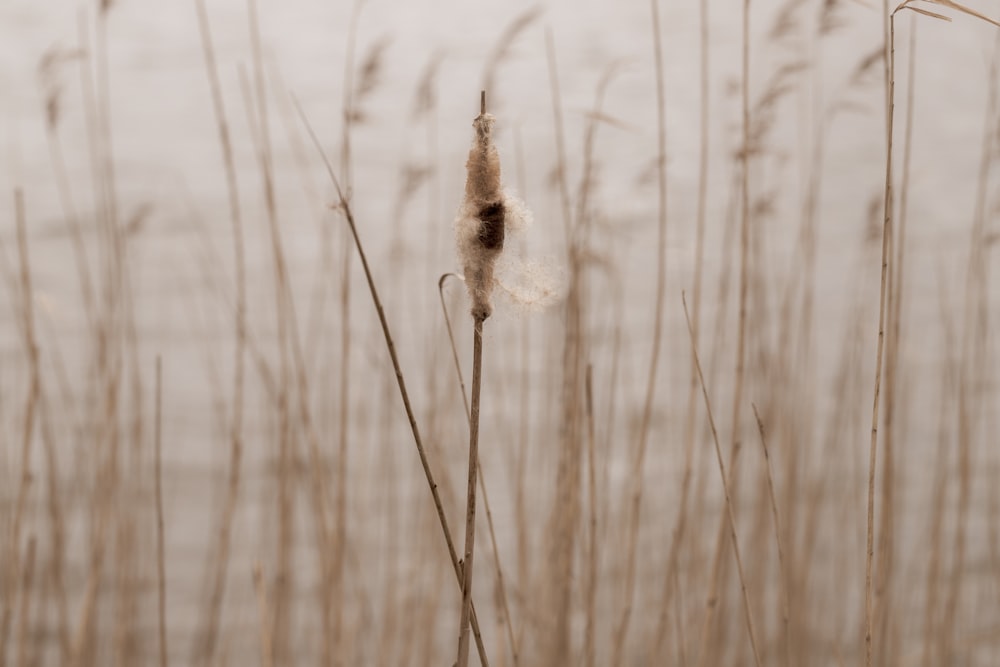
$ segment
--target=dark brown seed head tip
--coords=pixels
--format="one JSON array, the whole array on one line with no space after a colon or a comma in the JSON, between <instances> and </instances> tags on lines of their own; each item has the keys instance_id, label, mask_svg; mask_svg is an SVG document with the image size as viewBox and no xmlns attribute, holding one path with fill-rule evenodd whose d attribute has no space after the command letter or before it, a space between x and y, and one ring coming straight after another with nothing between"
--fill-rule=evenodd
<instances>
[{"instance_id":1,"label":"dark brown seed head tip","mask_svg":"<svg viewBox=\"0 0 1000 667\"><path fill-rule=\"evenodd\" d=\"M472 316L476 319L484 321L489 318L492 313L492 307L488 304L475 304L472 309Z\"/></svg>"},{"instance_id":2,"label":"dark brown seed head tip","mask_svg":"<svg viewBox=\"0 0 1000 667\"><path fill-rule=\"evenodd\" d=\"M477 216L480 222L478 238L484 248L492 250L499 250L503 248L504 236L505 210L502 200L488 204L480 209Z\"/></svg>"}]
</instances>

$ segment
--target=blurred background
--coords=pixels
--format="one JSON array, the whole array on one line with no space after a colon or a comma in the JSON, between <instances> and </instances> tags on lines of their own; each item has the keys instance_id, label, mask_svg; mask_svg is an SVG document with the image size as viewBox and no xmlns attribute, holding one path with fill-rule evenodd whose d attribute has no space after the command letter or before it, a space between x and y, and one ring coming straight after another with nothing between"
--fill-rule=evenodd
<instances>
[{"instance_id":1,"label":"blurred background","mask_svg":"<svg viewBox=\"0 0 1000 667\"><path fill-rule=\"evenodd\" d=\"M439 665L453 662L461 593L342 204L302 116L307 118L347 198L383 304L452 538L463 543L468 426L455 360L469 385L472 339L467 296L453 246L479 92L485 88L507 187L533 213L530 227L508 234L495 314L486 322L480 456L482 479L474 589L483 650L493 665L748 665L857 665L870 627L874 665L992 665L1000 661L1000 399L993 319L1000 302L990 268L997 246L998 27L981 18L931 2L895 13L892 195L875 484L871 615L865 608L869 458L882 280L887 154L885 7L874 0L753 0L745 52L742 2L544 2L194 0L170 3L5 0L0 13L0 631L0 664L318 664ZM1000 18L993 2L968 7ZM454 354L441 307L454 325Z\"/></svg>"}]
</instances>

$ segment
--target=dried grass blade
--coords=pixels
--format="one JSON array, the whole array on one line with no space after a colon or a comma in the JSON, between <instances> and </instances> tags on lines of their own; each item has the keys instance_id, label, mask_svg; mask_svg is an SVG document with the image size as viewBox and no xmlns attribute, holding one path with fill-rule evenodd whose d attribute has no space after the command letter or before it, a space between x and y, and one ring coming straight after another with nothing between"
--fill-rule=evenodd
<instances>
[{"instance_id":1,"label":"dried grass blade","mask_svg":"<svg viewBox=\"0 0 1000 667\"><path fill-rule=\"evenodd\" d=\"M948 22L952 22L952 18L944 15L935 13L930 11L918 8L913 6L908 5L902 8L904 9L908 9L914 12L933 18L942 20Z\"/></svg>"},{"instance_id":2,"label":"dried grass blade","mask_svg":"<svg viewBox=\"0 0 1000 667\"><path fill-rule=\"evenodd\" d=\"M987 22L1000 28L1000 22L952 0L925 0L929 3L950 8ZM911 5L906 5L906 8L914 9Z\"/></svg>"}]
</instances>

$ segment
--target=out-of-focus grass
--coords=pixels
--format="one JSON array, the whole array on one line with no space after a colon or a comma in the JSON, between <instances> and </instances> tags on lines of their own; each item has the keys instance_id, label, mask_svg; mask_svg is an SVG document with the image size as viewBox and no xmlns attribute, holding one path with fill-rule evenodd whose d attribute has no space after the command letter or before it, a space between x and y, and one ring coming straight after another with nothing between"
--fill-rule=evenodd
<instances>
[{"instance_id":1,"label":"out-of-focus grass","mask_svg":"<svg viewBox=\"0 0 1000 667\"><path fill-rule=\"evenodd\" d=\"M536 213L536 228L507 246L531 257L540 236L566 274L567 297L539 315L500 305L487 328L480 458L498 544L482 538L473 587L484 651L492 664L736 665L752 662L751 627L761 665L858 664L870 629L872 665L991 665L1000 657L1000 468L991 256L996 240L997 57L987 77L981 155L962 156L976 180L972 201L943 187L933 195L955 251L930 253L918 174L938 167L916 128L933 91L918 89L918 71L943 59L914 36L917 23L934 40L961 40L977 28L966 15L946 26L924 15L897 21L896 110L889 207L877 180L847 203L830 201L844 168L867 169L865 156L844 155L844 118L881 117L884 93L882 49L833 57L829 48L853 22L879 20L840 1L751 5L745 69L730 97L718 78L739 68L710 59L720 35L737 34L742 17L734 10L721 25L703 1L698 47L682 65L701 97L675 104L669 94L679 66L666 51L661 105L653 77L635 109L613 104L621 63L600 63L594 104L576 141L560 91L559 25L547 26L551 116L520 117L511 98L496 111L506 176ZM56 192L61 213L54 236L33 213L36 183L24 183L1 236L5 353L0 386L0 665L207 664L440 664L453 658L462 597L394 386L396 379L345 222L344 202L328 207L321 172L275 64L253 34L243 70L218 68L209 16L196 4L205 75L191 86L217 127L222 169L204 173L222 206L201 218L185 191L138 203L120 187L129 169L115 160L115 74L108 61L115 7L107 2L82 22L79 44L44 60L45 123L53 179L36 188ZM433 284L453 263L440 246L462 165L441 161L440 54L434 52L414 90L391 90L419 154L373 168L365 142L391 124L365 112L387 60L403 57L379 41L349 54L337 170L372 264L446 522L461 527L468 424ZM545 15L532 9L502 26L482 79L498 86L517 40L542 40ZM649 135L650 147L626 166L640 177L627 194L604 188L622 132ZM149 230L159 211L189 210L181 243ZM67 155L61 111L83 117L85 154ZM521 130L553 140L546 165L526 164ZM45 296L57 280L73 284L74 309L53 315ZM158 304L141 282L156 265L176 294ZM866 607L868 481L872 482L870 607ZM366 201L391 200L392 221L365 217ZM451 312L468 312L463 290L452 289L443 300ZM883 382L873 430L868 411L875 376ZM696 164L673 159L674 145L695 146ZM656 115L664 121L663 149L651 145ZM882 333L882 371L877 375L872 334ZM455 328L459 350L472 334L465 317ZM171 336L179 319L202 335ZM163 398L157 389L156 355L163 356ZM886 260L879 331L877 283ZM872 433L878 446L874 470L867 463ZM886 144L874 121L870 144ZM690 304L690 336L679 295ZM963 255L956 273L945 256Z\"/></svg>"}]
</instances>

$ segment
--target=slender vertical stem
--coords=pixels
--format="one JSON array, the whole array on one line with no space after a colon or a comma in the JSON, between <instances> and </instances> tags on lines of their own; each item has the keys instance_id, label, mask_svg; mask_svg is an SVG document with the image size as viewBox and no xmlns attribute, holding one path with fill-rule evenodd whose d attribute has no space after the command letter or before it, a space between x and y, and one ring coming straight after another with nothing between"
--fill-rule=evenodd
<instances>
[{"instance_id":1,"label":"slender vertical stem","mask_svg":"<svg viewBox=\"0 0 1000 667\"><path fill-rule=\"evenodd\" d=\"M988 97L972 219L958 349L958 369L956 399L957 501L955 509L954 536L948 543L953 556L947 596L942 604L943 614L941 656L950 657L956 648L956 628L962 628L961 598L966 590L971 510L974 475L974 447L979 426L990 426L984 418L983 390L990 366L988 339L988 321L989 265L984 234L987 222L992 220L989 201L992 179L991 169L996 153L996 123L998 100L998 51L994 50L989 71ZM1000 50L1000 34L995 47Z\"/></svg>"},{"instance_id":2,"label":"slender vertical stem","mask_svg":"<svg viewBox=\"0 0 1000 667\"><path fill-rule=\"evenodd\" d=\"M159 658L160 667L168 667L168 653L166 631L166 593L165 548L162 485L161 481L162 477L162 360L159 355L156 360L156 384L155 389L156 395L155 418L155 495L157 526L157 551Z\"/></svg>"},{"instance_id":3,"label":"slender vertical stem","mask_svg":"<svg viewBox=\"0 0 1000 667\"><path fill-rule=\"evenodd\" d=\"M899 375L902 358L900 346L904 291L904 264L907 212L913 127L916 47L916 32L919 17L913 13L910 18L903 141L899 210L895 217L896 227L893 231L889 254L894 255L895 265L888 275L887 316L888 337L885 354L885 400L883 424L883 457L879 546L881 552L875 567L877 584L874 593L873 622L880 633L886 633L892 620L890 611L893 607L892 594L892 579L896 569L894 560L896 536L895 521L896 493L895 489L897 412L902 408ZM875 659L881 663L886 661L888 647L883 645Z\"/></svg>"},{"instance_id":4,"label":"slender vertical stem","mask_svg":"<svg viewBox=\"0 0 1000 667\"><path fill-rule=\"evenodd\" d=\"M345 606L344 584L345 574L345 548L347 533L347 502L349 491L348 459L349 455L348 439L351 420L351 319L351 300L352 252L349 234L345 230L342 249L339 299L340 313L340 344L338 402L338 452L336 474L337 502L335 510L337 539L331 576L331 585L335 593L332 623L332 645L341 644L344 629L343 610ZM356 41L363 0L355 0L349 21L344 66L343 108L341 150L341 174L344 181L344 198L350 199L353 185L351 139L354 111L354 72Z\"/></svg>"},{"instance_id":5,"label":"slender vertical stem","mask_svg":"<svg viewBox=\"0 0 1000 667\"><path fill-rule=\"evenodd\" d=\"M471 422L471 413L468 401L464 379L461 369L457 347L455 343L454 332L451 324L451 320L444 298L444 284L447 279L453 276L461 280L465 279L461 276L454 273L446 273L441 276L438 283L439 293L439 297L453 358L453 361L459 385L464 408L467 416L467 420Z\"/></svg>"},{"instance_id":6,"label":"slender vertical stem","mask_svg":"<svg viewBox=\"0 0 1000 667\"><path fill-rule=\"evenodd\" d=\"M31 535L28 541L21 584L20 600L18 642L18 665L32 665L31 642L29 638L31 634L30 622L31 614L31 596L34 580L34 572L36 556L36 536Z\"/></svg>"},{"instance_id":7,"label":"slender vertical stem","mask_svg":"<svg viewBox=\"0 0 1000 667\"><path fill-rule=\"evenodd\" d=\"M872 568L874 552L874 504L877 451L877 438L884 345L889 247L892 226L892 148L894 81L894 12L889 17L889 38L887 68L888 85L887 96L886 138L887 144L885 179L879 314L871 433L869 455L867 515L867 534L865 592L865 666L872 667L873 616L872 595Z\"/></svg>"},{"instance_id":8,"label":"slender vertical stem","mask_svg":"<svg viewBox=\"0 0 1000 667\"><path fill-rule=\"evenodd\" d=\"M465 545L462 572L462 601L457 662L457 667L467 667L469 651L468 637L472 595L474 543L475 538L476 484L478 469L478 437L480 414L481 377L482 355L482 330L485 317L477 314L474 318L474 348L473 377L469 427L470 436ZM481 93L481 115L486 114L486 93L484 89Z\"/></svg>"},{"instance_id":9,"label":"slender vertical stem","mask_svg":"<svg viewBox=\"0 0 1000 667\"><path fill-rule=\"evenodd\" d=\"M637 548L642 506L644 464L655 401L663 327L666 280L667 201L666 106L665 80L658 0L651 0L650 5L656 81L657 119L658 222L657 247L657 264L652 341L644 404L639 428L637 448L632 471L634 483L630 501L628 532L628 543L626 557L624 606L615 633L612 666L617 667L622 664L629 629L635 589Z\"/></svg>"},{"instance_id":10,"label":"slender vertical stem","mask_svg":"<svg viewBox=\"0 0 1000 667\"><path fill-rule=\"evenodd\" d=\"M947 638L947 631L942 632L942 625L938 620L947 610L940 597L942 562L944 523L946 500L950 485L948 464L952 444L949 432L951 415L955 407L956 385L961 373L958 363L951 355L943 355L941 373L937 436L937 449L933 467L932 498L927 542L930 546L925 587L927 600L924 609L923 640L921 666L928 667L945 662L938 658L943 647L941 637ZM952 325L953 314L948 310L944 279L939 284L939 312L944 344L942 349L951 350L956 349L955 336Z\"/></svg>"},{"instance_id":11,"label":"slender vertical stem","mask_svg":"<svg viewBox=\"0 0 1000 667\"><path fill-rule=\"evenodd\" d=\"M750 236L750 160L751 154L750 135L751 131L749 97L750 25L750 0L744 0L742 48L743 48L741 97L742 107L742 135L740 205L740 232L741 242L738 334L736 358L735 381L731 422L732 449L731 453L734 475L736 461L741 445L741 435L740 422L745 373L747 318L749 279L748 272Z\"/></svg>"},{"instance_id":12,"label":"slender vertical stem","mask_svg":"<svg viewBox=\"0 0 1000 667\"><path fill-rule=\"evenodd\" d=\"M0 587L5 593L0 620L0 666L5 665L7 644L14 613L17 582L21 574L22 563L20 557L21 533L28 506L28 497L32 481L31 466L31 449L41 388L39 354L35 331L32 280L28 251L24 199L23 192L18 188L14 193L17 240L20 260L21 310L20 316L23 320L24 341L27 352L30 371L30 385L25 404L21 449L20 474L12 527L9 539L9 553L5 554L7 561L5 569L0 574L3 578Z\"/></svg>"},{"instance_id":13,"label":"slender vertical stem","mask_svg":"<svg viewBox=\"0 0 1000 667\"><path fill-rule=\"evenodd\" d=\"M784 639L784 664L787 666L791 665L791 644L789 615L788 576L782 544L782 533L774 488L772 471L763 422L759 414L756 404L751 403L759 433L766 466L766 474L769 497L774 525L781 581L781 604Z\"/></svg>"},{"instance_id":14,"label":"slender vertical stem","mask_svg":"<svg viewBox=\"0 0 1000 667\"><path fill-rule=\"evenodd\" d=\"M59 198L69 234L72 241L84 313L89 333L95 332L95 319L94 290L92 286L92 274L84 239L80 217L73 198L66 160L62 150L57 124L49 121L46 125L46 135Z\"/></svg>"},{"instance_id":15,"label":"slender vertical stem","mask_svg":"<svg viewBox=\"0 0 1000 667\"><path fill-rule=\"evenodd\" d=\"M519 652L519 644L514 635L505 578L503 574L490 503L485 483L481 462L479 462L479 488L483 498L483 504L487 519L488 530L492 548L494 552L497 578L506 629L512 653L512 661L515 667L520 665ZM445 322L457 377L460 386L467 422L471 424L471 414L463 376L461 369L450 319L445 302L443 290L446 279L453 276L461 281L462 277L454 273L446 273L441 276L438 282L440 303Z\"/></svg>"},{"instance_id":16,"label":"slender vertical stem","mask_svg":"<svg viewBox=\"0 0 1000 667\"><path fill-rule=\"evenodd\" d=\"M482 333L484 318L477 316L474 320L474 351L470 422L470 437L465 549L462 571L463 577L463 594L458 651L457 667L467 667L469 650L469 624L471 611L475 528L476 494L480 408L482 353Z\"/></svg>"},{"instance_id":17,"label":"slender vertical stem","mask_svg":"<svg viewBox=\"0 0 1000 667\"><path fill-rule=\"evenodd\" d=\"M554 39L551 28L546 28L546 45L555 131L557 161L557 179L568 254L571 254L572 243L571 224L571 209L569 192L566 175L566 156L562 114L562 105L555 51Z\"/></svg>"},{"instance_id":18,"label":"slender vertical stem","mask_svg":"<svg viewBox=\"0 0 1000 667\"><path fill-rule=\"evenodd\" d=\"M749 73L750 47L749 42L750 0L744 0L743 29L742 85L741 89L742 117L741 185L740 192L741 249L738 336L736 355L736 374L733 398L732 419L732 456L734 463L741 444L740 425L745 369L748 289L749 285L748 270L750 211L750 161L751 147L750 142Z\"/></svg>"},{"instance_id":19,"label":"slender vertical stem","mask_svg":"<svg viewBox=\"0 0 1000 667\"><path fill-rule=\"evenodd\" d=\"M581 363L583 345L583 285L582 256L578 233L573 226L567 170L564 123L554 40L551 29L546 29L546 44L556 145L557 163L556 174L564 226L568 272L568 289L564 311L565 333L562 352L561 424L553 509L548 528L547 564L550 587L548 617L552 619L553 627L548 637L545 660L550 663L569 660L574 552L578 533L580 438Z\"/></svg>"},{"instance_id":20,"label":"slender vertical stem","mask_svg":"<svg viewBox=\"0 0 1000 667\"><path fill-rule=\"evenodd\" d=\"M586 624L584 634L584 647L583 656L585 667L595 667L595 630L598 563L596 478L595 447L592 377L592 365L587 364L585 380L585 400L587 423L587 462L588 484L588 520L589 524L586 579L585 584L585 606Z\"/></svg>"},{"instance_id":21,"label":"slender vertical stem","mask_svg":"<svg viewBox=\"0 0 1000 667\"><path fill-rule=\"evenodd\" d=\"M706 221L709 154L709 38L708 0L700 0L700 130L695 252L694 265L692 322L695 340L699 340L701 313L705 225ZM671 536L671 544L665 569L664 588L654 643L653 660L663 659L661 652L667 634L668 612L674 590L673 582L677 579L676 572L681 546L685 538L693 467L697 386L697 375L692 361L684 431L684 469L681 485L681 495ZM684 637L679 634L679 640L683 648Z\"/></svg>"},{"instance_id":22,"label":"slender vertical stem","mask_svg":"<svg viewBox=\"0 0 1000 667\"><path fill-rule=\"evenodd\" d=\"M257 599L259 622L260 663L262 667L273 667L273 648L272 627L270 619L271 614L267 597L266 585L261 565L258 561L253 567L252 576Z\"/></svg>"},{"instance_id":23,"label":"slender vertical stem","mask_svg":"<svg viewBox=\"0 0 1000 667\"><path fill-rule=\"evenodd\" d=\"M749 68L750 54L750 0L744 0L742 28L742 75L741 96L742 118L742 145L740 153L740 261L737 341L735 355L735 374L731 415L731 446L729 457L731 484L737 486L736 472L742 443L740 425L745 370L748 287L748 261L750 238L750 183L749 174L751 149L750 142ZM709 590L701 629L698 665L702 667L707 664L712 627L718 605L722 573L722 558L725 550L726 532L726 517L722 514L719 521L711 569Z\"/></svg>"},{"instance_id":24,"label":"slender vertical stem","mask_svg":"<svg viewBox=\"0 0 1000 667\"><path fill-rule=\"evenodd\" d=\"M745 612L745 619L753 653L754 661L756 667L761 665L744 570L737 536L735 518L733 508L729 478L726 472L710 402L693 336L693 330L687 309L686 298L682 292L682 298L688 330L692 343L692 353L694 358L712 434L717 461L724 489L726 509L732 545L737 566Z\"/></svg>"},{"instance_id":25,"label":"slender vertical stem","mask_svg":"<svg viewBox=\"0 0 1000 667\"><path fill-rule=\"evenodd\" d=\"M243 438L244 384L247 337L247 306L244 231L234 154L211 33L210 22L204 0L194 0L197 16L205 69L208 80L224 167L232 237L236 295L234 326L235 336L232 389L232 414L229 432L230 449L227 493L216 545L217 552L214 565L203 645L210 655L215 644L225 594L226 576L231 545L231 526L239 496Z\"/></svg>"}]
</instances>

